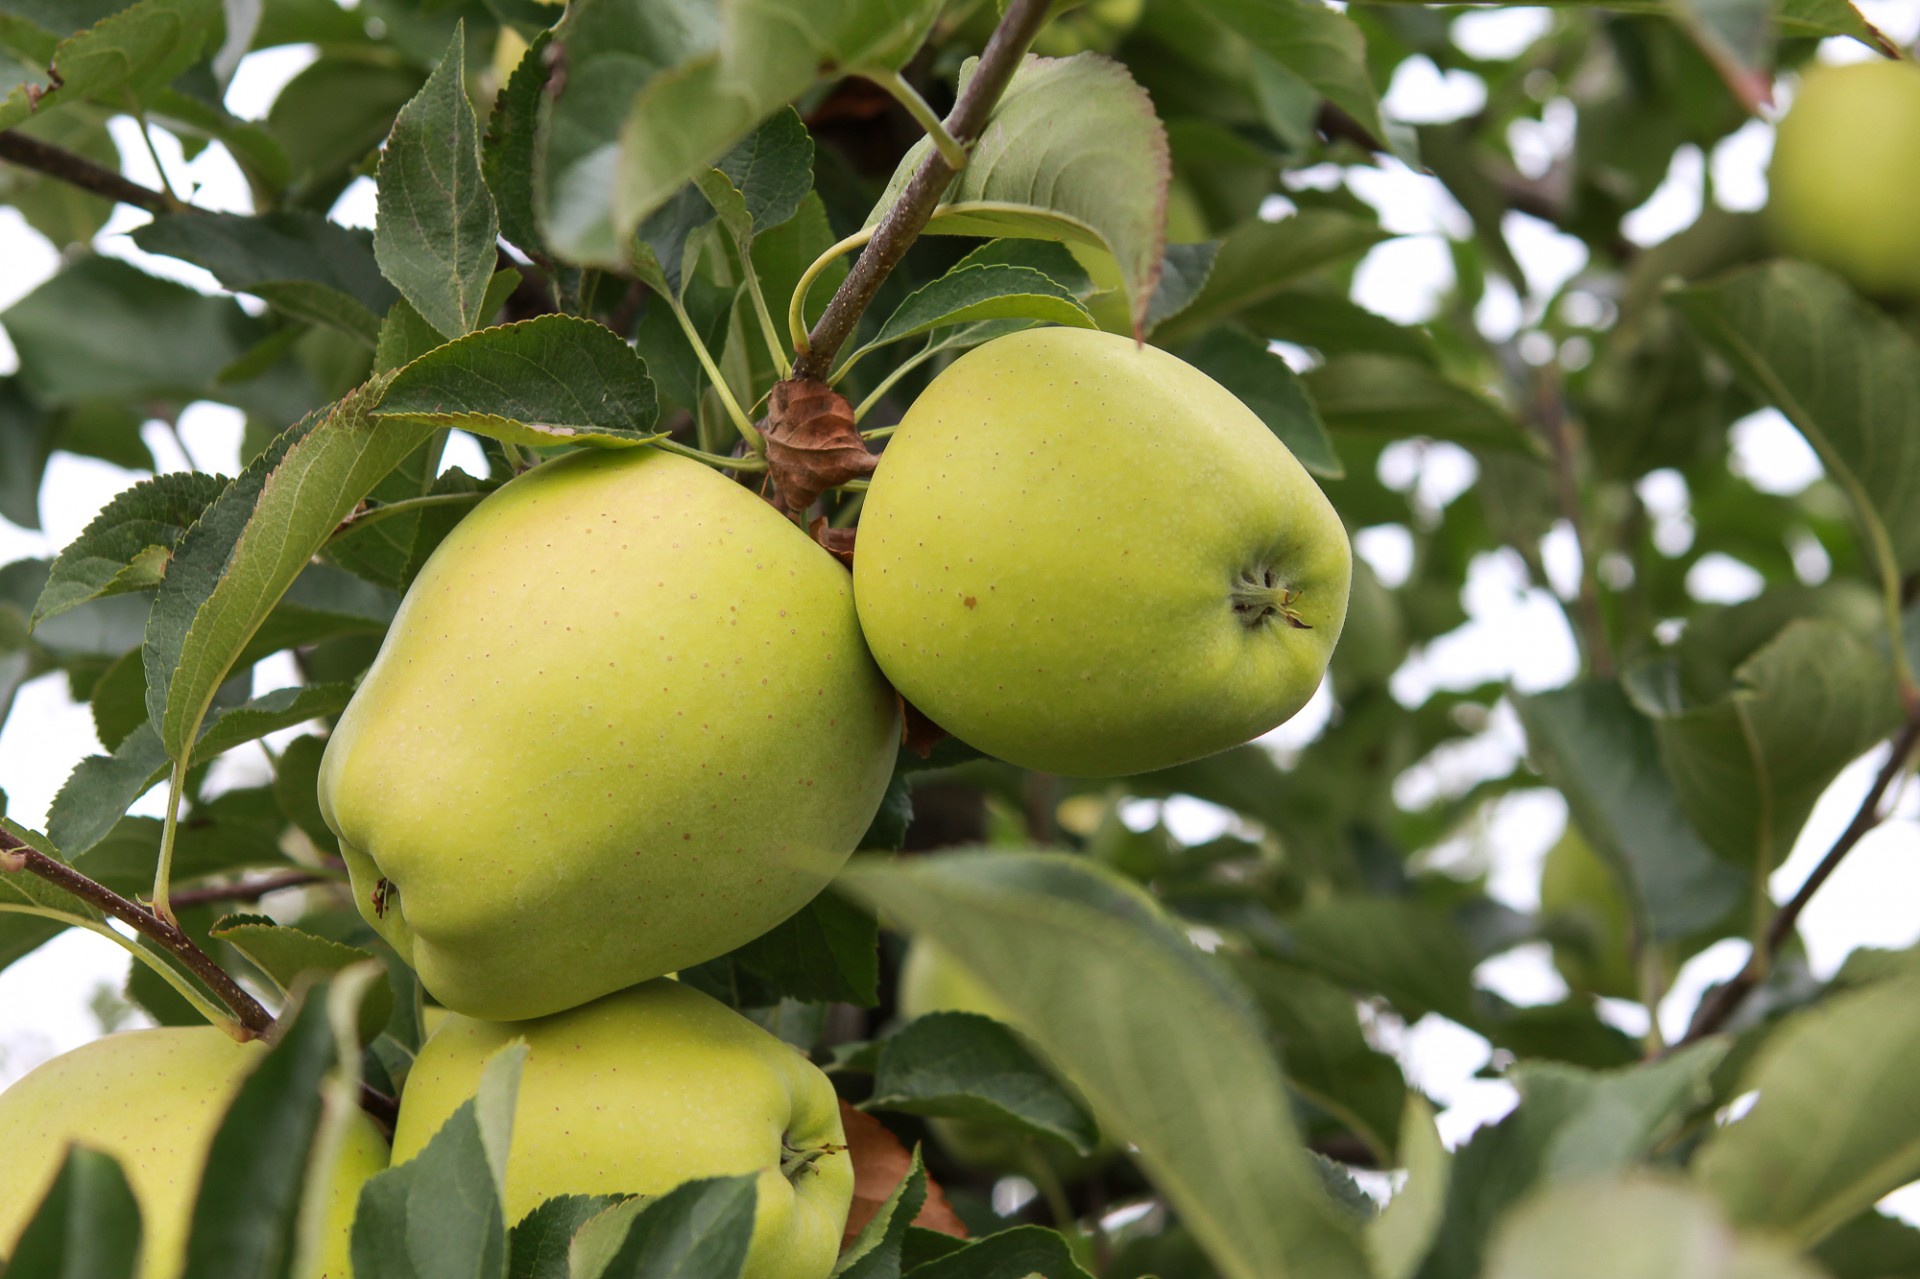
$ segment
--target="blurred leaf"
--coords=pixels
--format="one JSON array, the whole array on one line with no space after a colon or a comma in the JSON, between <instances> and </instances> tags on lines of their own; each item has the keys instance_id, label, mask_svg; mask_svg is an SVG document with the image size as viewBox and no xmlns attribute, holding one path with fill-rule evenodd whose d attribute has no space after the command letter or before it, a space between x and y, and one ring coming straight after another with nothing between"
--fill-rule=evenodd
<instances>
[{"instance_id":1,"label":"blurred leaf","mask_svg":"<svg viewBox=\"0 0 1920 1279\"><path fill-rule=\"evenodd\" d=\"M514 443L537 446L571 443L617 446L643 443L659 436L652 429L658 415L653 384L643 361L605 325L571 316L549 315L471 333L413 361L394 376L372 416L379 422L399 420L432 427L453 427Z\"/></svg>"},{"instance_id":2,"label":"blurred leaf","mask_svg":"<svg viewBox=\"0 0 1920 1279\"><path fill-rule=\"evenodd\" d=\"M1058 1231L1030 1226L1016 1226L965 1244L944 1256L930 1260L906 1270L908 1279L1088 1279L1086 1272L1078 1265L1065 1238Z\"/></svg>"},{"instance_id":3,"label":"blurred leaf","mask_svg":"<svg viewBox=\"0 0 1920 1279\"><path fill-rule=\"evenodd\" d=\"M499 219L481 169L478 122L464 88L464 26L460 27L434 73L396 117L378 169L378 218L373 243L380 270L435 329L451 340L476 329L483 322L482 302L495 270Z\"/></svg>"},{"instance_id":4,"label":"blurred leaf","mask_svg":"<svg viewBox=\"0 0 1920 1279\"><path fill-rule=\"evenodd\" d=\"M301 976L329 976L354 964L376 958L371 951L329 940L259 915L234 915L221 919L210 929L212 936L239 951L275 985L283 997L294 991ZM392 1011L392 991L383 980L370 986L360 1005L360 1036L369 1043L387 1023Z\"/></svg>"},{"instance_id":5,"label":"blurred leaf","mask_svg":"<svg viewBox=\"0 0 1920 1279\"><path fill-rule=\"evenodd\" d=\"M212 389L220 372L247 353L265 334L262 323L248 316L231 297L209 297L179 284L153 277L118 259L90 255L78 259L0 315L20 358L20 381L39 403L52 406L113 397L176 399L224 398Z\"/></svg>"},{"instance_id":6,"label":"blurred leaf","mask_svg":"<svg viewBox=\"0 0 1920 1279\"><path fill-rule=\"evenodd\" d=\"M200 57L221 23L222 9L219 0L141 0L64 39L51 53L51 64L37 82L18 85L0 103L0 129L13 128L37 112L46 112L72 101L96 100L119 106L144 102Z\"/></svg>"},{"instance_id":7,"label":"blurred leaf","mask_svg":"<svg viewBox=\"0 0 1920 1279\"><path fill-rule=\"evenodd\" d=\"M1367 1241L1376 1279L1410 1279L1417 1271L1444 1219L1451 1155L1441 1141L1430 1104L1419 1094L1408 1090L1400 1126L1400 1150L1397 1161L1405 1169L1407 1178L1368 1230Z\"/></svg>"},{"instance_id":8,"label":"blurred leaf","mask_svg":"<svg viewBox=\"0 0 1920 1279\"><path fill-rule=\"evenodd\" d=\"M134 241L146 251L175 257L210 270L226 288L255 295L294 318L331 326L372 345L378 335L380 319L397 298L393 288L379 272L368 233L342 227L310 212L279 212L253 217L232 214L191 212L159 218L133 232Z\"/></svg>"},{"instance_id":9,"label":"blurred leaf","mask_svg":"<svg viewBox=\"0 0 1920 1279\"><path fill-rule=\"evenodd\" d=\"M1734 670L1734 690L1707 705L1688 705L1671 663L1656 663L1633 670L1625 684L1638 707L1653 719L1662 762L1693 825L1722 857L1766 873L1784 861L1820 795L1843 768L1899 725L1900 711L1892 672L1873 646L1842 624L1821 618L1795 621Z\"/></svg>"},{"instance_id":10,"label":"blurred leaf","mask_svg":"<svg viewBox=\"0 0 1920 1279\"><path fill-rule=\"evenodd\" d=\"M1366 61L1366 43L1357 25L1347 16L1310 0L1209 0L1203 5L1189 5L1186 11L1224 24L1312 86L1379 140L1387 137L1379 111L1379 100Z\"/></svg>"},{"instance_id":11,"label":"blurred leaf","mask_svg":"<svg viewBox=\"0 0 1920 1279\"><path fill-rule=\"evenodd\" d=\"M520 1072L528 1049L517 1039L488 1060L477 1095L460 1106L417 1156L371 1178L361 1191L352 1229L352 1263L355 1279L499 1279L507 1274L507 1223L504 1218L505 1166L511 1139Z\"/></svg>"},{"instance_id":12,"label":"blurred leaf","mask_svg":"<svg viewBox=\"0 0 1920 1279\"><path fill-rule=\"evenodd\" d=\"M1266 343L1242 330L1224 326L1213 329L1182 353L1187 361L1227 389L1251 409L1311 473L1338 478L1345 473L1327 431L1297 375L1283 358L1267 349Z\"/></svg>"},{"instance_id":13,"label":"blurred leaf","mask_svg":"<svg viewBox=\"0 0 1920 1279\"><path fill-rule=\"evenodd\" d=\"M0 166L0 200L16 208L29 225L49 239L61 251L88 244L112 214L114 202L62 181L16 165ZM111 170L119 169L120 155L106 124L106 112L71 108L34 116L13 130L72 152ZM13 83L0 68L0 85Z\"/></svg>"},{"instance_id":14,"label":"blurred leaf","mask_svg":"<svg viewBox=\"0 0 1920 1279\"><path fill-rule=\"evenodd\" d=\"M327 1011L326 986L311 988L296 1013L282 1016L277 1043L247 1075L212 1140L192 1212L183 1279L247 1279L288 1273L297 1245L297 1228L308 1155L322 1118L322 1080L335 1063L335 1045Z\"/></svg>"},{"instance_id":15,"label":"blurred leaf","mask_svg":"<svg viewBox=\"0 0 1920 1279\"><path fill-rule=\"evenodd\" d=\"M175 472L142 481L116 494L56 558L31 618L35 625L89 600L105 596L157 587L173 550L185 531L229 483L224 477L198 472Z\"/></svg>"},{"instance_id":16,"label":"blurred leaf","mask_svg":"<svg viewBox=\"0 0 1920 1279\"><path fill-rule=\"evenodd\" d=\"M656 1198L631 1200L608 1209L583 1227L572 1250L570 1279L692 1279L740 1279L752 1234L757 1195L755 1173L689 1181Z\"/></svg>"},{"instance_id":17,"label":"blurred leaf","mask_svg":"<svg viewBox=\"0 0 1920 1279\"><path fill-rule=\"evenodd\" d=\"M1835 1279L1896 1279L1900 1276L1920 1274L1920 1230L1902 1220L1878 1211L1869 1211L1861 1214L1825 1238L1812 1254Z\"/></svg>"},{"instance_id":18,"label":"blurred leaf","mask_svg":"<svg viewBox=\"0 0 1920 1279\"><path fill-rule=\"evenodd\" d=\"M301 569L376 482L423 440L427 429L374 420L368 412L384 388L373 382L330 409L286 431L229 486L180 542L149 618L144 646L149 711L171 758L180 759L197 734L214 690Z\"/></svg>"},{"instance_id":19,"label":"blurred leaf","mask_svg":"<svg viewBox=\"0 0 1920 1279\"><path fill-rule=\"evenodd\" d=\"M684 973L682 977L735 1007L768 1007L785 999L846 1002L870 1008L878 1003L878 925L872 914L832 890L820 894L778 926L733 951Z\"/></svg>"},{"instance_id":20,"label":"blurred leaf","mask_svg":"<svg viewBox=\"0 0 1920 1279\"><path fill-rule=\"evenodd\" d=\"M1549 1273L1559 1279L1614 1279L1631 1274L1636 1279L1821 1279L1820 1269L1796 1258L1769 1239L1738 1237L1708 1200L1679 1181L1642 1173L1632 1177L1556 1187L1528 1201L1501 1222L1492 1244L1484 1279L1533 1279Z\"/></svg>"},{"instance_id":21,"label":"blurred leaf","mask_svg":"<svg viewBox=\"0 0 1920 1279\"><path fill-rule=\"evenodd\" d=\"M59 419L22 393L16 376L0 377L0 518L26 529L40 529L39 498L44 472L58 436Z\"/></svg>"},{"instance_id":22,"label":"blurred leaf","mask_svg":"<svg viewBox=\"0 0 1920 1279\"><path fill-rule=\"evenodd\" d=\"M1137 326L1143 326L1161 272L1164 243L1164 197L1170 173L1166 135L1149 99L1119 62L1087 54L1064 59L1027 58L1015 73L973 151L970 162L945 191L927 234L1029 237L1077 242L1108 250L1117 260ZM870 227L891 207L932 145L924 139L906 154L866 221ZM974 72L971 60L961 71L962 88Z\"/></svg>"},{"instance_id":23,"label":"blurred leaf","mask_svg":"<svg viewBox=\"0 0 1920 1279\"><path fill-rule=\"evenodd\" d=\"M924 1115L975 1120L1065 1142L1080 1154L1091 1153L1100 1135L1080 1105L1054 1079L1014 1033L991 1018L964 1012L938 1012L919 1016L884 1042L875 1071L874 1092L864 1107Z\"/></svg>"},{"instance_id":24,"label":"blurred leaf","mask_svg":"<svg viewBox=\"0 0 1920 1279\"><path fill-rule=\"evenodd\" d=\"M1534 761L1566 798L1572 819L1623 886L1631 909L1652 941L1682 938L1721 921L1742 900L1749 879L1717 857L1688 823L1673 782L1658 765L1654 725L1632 705L1615 681L1587 680L1549 693L1514 697Z\"/></svg>"},{"instance_id":25,"label":"blurred leaf","mask_svg":"<svg viewBox=\"0 0 1920 1279\"><path fill-rule=\"evenodd\" d=\"M1138 888L1077 858L996 852L940 854L890 866L856 858L840 881L905 927L928 936L1016 1015L1017 1025L1086 1097L1102 1129L1138 1148L1136 1157L1228 1275L1236 1279L1277 1279L1293 1273L1329 1278L1367 1273L1358 1241L1335 1215L1300 1149L1281 1077L1256 1014L1239 991Z\"/></svg>"},{"instance_id":26,"label":"blurred leaf","mask_svg":"<svg viewBox=\"0 0 1920 1279\"><path fill-rule=\"evenodd\" d=\"M274 100L266 121L271 134L284 148L293 179L289 194L324 207L347 185L357 165L386 138L397 113L419 89L423 78L419 70L399 60L335 46L290 80Z\"/></svg>"},{"instance_id":27,"label":"blurred leaf","mask_svg":"<svg viewBox=\"0 0 1920 1279\"><path fill-rule=\"evenodd\" d=\"M1751 1110L1739 1120L1711 1132L1691 1166L1694 1180L1720 1200L1735 1223L1760 1227L1806 1246L1819 1241L1893 1190L1920 1176L1920 1079L1908 1067L1920 1050L1920 975L1909 966L1862 990L1833 995L1814 1007L1796 1012L1768 1039L1741 1077L1739 1091L1761 1094Z\"/></svg>"},{"instance_id":28,"label":"blurred leaf","mask_svg":"<svg viewBox=\"0 0 1920 1279\"><path fill-rule=\"evenodd\" d=\"M1305 209L1277 221L1255 220L1229 231L1220 245L1205 286L1193 302L1158 332L1164 343L1177 344L1192 340L1209 326L1277 296L1300 279L1360 255L1392 235L1373 223L1333 210Z\"/></svg>"},{"instance_id":29,"label":"blurred leaf","mask_svg":"<svg viewBox=\"0 0 1920 1279\"><path fill-rule=\"evenodd\" d=\"M141 1214L131 1186L117 1161L110 1155L75 1146L70 1148L50 1188L27 1222L14 1247L6 1273L26 1279L134 1279L142 1234Z\"/></svg>"},{"instance_id":30,"label":"blurred leaf","mask_svg":"<svg viewBox=\"0 0 1920 1279\"><path fill-rule=\"evenodd\" d=\"M1478 1020L1472 1000L1474 958L1466 949L1455 924L1444 911L1416 901L1381 897L1347 896L1317 903L1286 919L1292 958L1357 989L1383 993L1411 1021L1431 1010L1468 1026Z\"/></svg>"},{"instance_id":31,"label":"blurred leaf","mask_svg":"<svg viewBox=\"0 0 1920 1279\"><path fill-rule=\"evenodd\" d=\"M1304 375L1305 383L1326 424L1336 432L1366 432L1395 438L1426 437L1475 446L1529 453L1539 452L1537 443L1525 434L1507 411L1477 392L1450 380L1427 364L1389 355L1353 353L1335 357Z\"/></svg>"}]
</instances>

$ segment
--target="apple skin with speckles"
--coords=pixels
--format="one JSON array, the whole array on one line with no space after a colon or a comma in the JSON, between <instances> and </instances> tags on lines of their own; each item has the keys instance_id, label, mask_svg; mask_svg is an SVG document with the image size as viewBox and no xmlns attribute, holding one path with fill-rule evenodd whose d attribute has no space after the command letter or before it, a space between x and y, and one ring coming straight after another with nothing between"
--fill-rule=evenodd
<instances>
[{"instance_id":1,"label":"apple skin with speckles","mask_svg":"<svg viewBox=\"0 0 1920 1279\"><path fill-rule=\"evenodd\" d=\"M413 967L435 1000L466 1015L501 1020L540 1017L726 952L776 926L819 892L854 849L882 800L898 743L898 703L871 661L857 626L849 575L829 554L750 491L696 462L642 448L578 452L539 466L487 497L438 547L409 591L379 654L331 736L319 774L321 812L339 837L359 909Z\"/></svg>"},{"instance_id":2,"label":"apple skin with speckles","mask_svg":"<svg viewBox=\"0 0 1920 1279\"><path fill-rule=\"evenodd\" d=\"M1345 618L1352 569L1349 542L1336 512L1307 472L1256 415L1220 385L1170 353L1099 331L1042 327L996 339L955 360L914 402L881 457L863 508L853 576L861 625L877 662L902 695L942 728L978 749L1024 767L1075 776L1125 775L1167 767L1243 743L1280 724L1306 704L1322 679Z\"/></svg>"},{"instance_id":3,"label":"apple skin with speckles","mask_svg":"<svg viewBox=\"0 0 1920 1279\"><path fill-rule=\"evenodd\" d=\"M675 981L662 978L573 1010L527 1023L499 1024L450 1015L424 1045L408 1077L395 1134L395 1164L416 1156L457 1108L476 1093L487 1059L518 1038L527 1044L506 1168L505 1210L515 1222L546 1199L569 1194L659 1195L690 1179L758 1173L754 1234L741 1279L825 1279L834 1266L853 1193L853 1174L834 1086L802 1053L719 1002Z\"/></svg>"},{"instance_id":4,"label":"apple skin with speckles","mask_svg":"<svg viewBox=\"0 0 1920 1279\"><path fill-rule=\"evenodd\" d=\"M268 1054L263 1041L240 1043L213 1026L137 1029L100 1038L44 1063L0 1094L0 1161L4 1161L6 1190L0 1197L0 1258L10 1254L74 1143L111 1155L120 1163L141 1211L143 1238L137 1279L173 1279L183 1271L194 1203L215 1133L247 1074ZM360 1187L388 1164L387 1146L370 1119L356 1111L348 1119L333 1174L318 1254L298 1279L349 1279L349 1238Z\"/></svg>"}]
</instances>

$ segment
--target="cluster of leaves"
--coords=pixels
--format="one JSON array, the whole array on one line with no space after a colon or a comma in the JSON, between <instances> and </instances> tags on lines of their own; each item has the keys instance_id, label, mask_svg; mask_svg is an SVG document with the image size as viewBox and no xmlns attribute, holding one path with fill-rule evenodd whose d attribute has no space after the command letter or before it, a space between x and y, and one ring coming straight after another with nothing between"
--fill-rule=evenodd
<instances>
[{"instance_id":1,"label":"cluster of leaves","mask_svg":"<svg viewBox=\"0 0 1920 1279\"><path fill-rule=\"evenodd\" d=\"M967 165L830 374L861 428L883 431L930 376L968 346L1040 322L1136 330L1233 389L1322 481L1351 530L1390 529L1412 550L1402 581L1359 567L1326 730L1297 758L1254 745L1155 775L1084 784L1024 773L951 744L903 756L886 804L839 888L766 937L683 976L828 1062L845 1098L911 1144L940 1119L1002 1128L1043 1192L1017 1225L992 1207L994 1179L929 1146L882 1185L840 1272L868 1277L1139 1276L1887 1275L1920 1258L1920 1236L1871 1206L1920 1172L1920 1108L1902 1063L1920 1024L1911 956L1862 952L1828 982L1811 975L1766 888L1828 783L1907 722L1920 655L1920 352L1911 322L1808 264L1771 259L1756 218L1712 208L1667 242L1642 248L1620 230L1686 146L1710 148L1745 123L1754 78L1805 59L1819 36L1881 42L1844 0L1565 6L1534 45L1506 60L1464 52L1445 13L1412 5L1091 0L1043 29ZM0 818L7 836L129 898L152 891L192 941L282 1009L283 1036L223 1127L203 1215L254 1223L228 1274L253 1274L296 1233L299 1178L344 1096L399 1092L421 1035L419 986L353 910L314 793L323 740L425 558L472 503L541 457L574 447L663 447L708 458L754 483L769 466L757 414L846 269L832 246L876 226L933 144L886 95L949 102L998 19L993 5L916 0L574 0L564 13L527 0L0 1L0 129L60 149L56 161L0 169L0 197L69 255L53 278L0 315L20 366L0 381L0 516L36 527L43 469L56 449L153 470L140 428L204 400L247 417L240 475L160 474L121 493L57 559L0 567L0 716L23 681L56 671L91 709L104 752L78 765L38 833ZM699 1182L649 1204L559 1201L514 1224L498 1206L516 1064L509 1056L426 1154L368 1189L356 1270L381 1279L457 1237L472 1255L435 1254L433 1274L732 1275L742 1260L751 1183ZM1583 572L1561 599L1584 669L1567 687L1523 696L1492 683L1410 696L1395 674L1468 620L1461 594L1474 563L1498 553L1550 590L1543 542L1571 534ZM1452 248L1457 280L1428 324L1398 325L1350 300L1355 264L1392 234L1346 186L1300 178L1397 161L1428 168L1471 220ZM154 191L136 245L209 270L226 291L201 293L89 248L111 210L95 177L119 169L107 121L125 113L238 163L259 213L207 214ZM1570 917L1512 910L1458 851L1510 795L1557 790L1614 899ZM225 1017L214 992L147 936L129 943L91 903L0 873L0 965L82 926L136 951L127 997L162 1024ZM1499 1049L1519 1107L1449 1154L1425 1099L1386 1050L1393 1028L1432 1015L1466 1026ZM132 1203L110 1162L76 1154L13 1263L89 1238L103 1249L89 1274L126 1274ZM1680 1046L1624 1033L1615 998L1654 1007L1682 961L1723 937L1759 944L1741 990ZM899 941L875 920L935 941L993 992L1020 1033L978 1015L894 1016ZM1538 940L1575 959L1624 950L1628 979L1517 1007L1475 982L1480 962ZM1759 491L1730 463L1729 426L1773 404L1818 451L1826 477L1796 497ZM1548 220L1586 248L1588 265L1502 335L1474 321L1487 298L1528 289L1510 242L1517 216ZM1378 88L1413 57L1481 79L1487 103L1467 119L1413 129L1382 117ZM258 122L228 114L223 89L245 53L297 43L319 51ZM1465 451L1481 482L1445 503L1394 476L1431 441ZM1750 565L1764 589L1730 608L1695 598L1689 574L1708 555ZM1531 755L1464 778L1447 764L1516 710ZM1677 546L1645 509L1641 480L1657 470L1688 494L1691 535ZM1178 795L1231 817L1204 842L1138 819ZM1569 112L1576 141L1541 175L1511 139ZM377 179L379 222L370 236L326 217L359 177ZM798 502L830 530L858 520L857 485ZM270 742L265 780L222 784L214 760ZM486 475L442 468L451 431L483 440ZM254 696L253 665L291 653L302 683ZM1384 1213L1356 1189L1353 1169L1406 1171ZM936 1180L973 1244L922 1229ZM232 910L288 884L306 891L272 918ZM126 815L165 781L168 819Z\"/></svg>"}]
</instances>

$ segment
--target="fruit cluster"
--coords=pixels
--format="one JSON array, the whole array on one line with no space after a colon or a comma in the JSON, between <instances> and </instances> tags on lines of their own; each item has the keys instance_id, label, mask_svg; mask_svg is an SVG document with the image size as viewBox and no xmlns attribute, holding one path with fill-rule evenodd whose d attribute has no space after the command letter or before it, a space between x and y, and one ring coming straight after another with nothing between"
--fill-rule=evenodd
<instances>
[{"instance_id":1,"label":"fruit cluster","mask_svg":"<svg viewBox=\"0 0 1920 1279\"><path fill-rule=\"evenodd\" d=\"M834 1264L853 1188L834 1086L800 1052L669 974L728 952L779 924L825 887L868 830L895 767L903 697L968 744L1031 769L1111 776L1164 767L1248 741L1297 712L1319 683L1345 618L1351 559L1341 522L1307 473L1250 409L1174 355L1105 332L1038 328L990 342L956 361L918 398L889 444L866 497L852 576L769 503L704 465L651 449L576 452L537 467L485 500L448 536L419 575L325 752L318 800L346 860L358 908L444 1008L403 1089L392 1160L407 1161L475 1091L489 1055L517 1038L528 1045L506 1182L510 1216L563 1194L659 1194L692 1177L755 1172L761 1189L747 1274L755 1279L824 1279ZM67 1141L101 1145L123 1158L151 1224L143 1274L177 1274L197 1170L226 1100L260 1051L209 1028L121 1034L46 1065L0 1098L0 1136L19 1186L49 1175ZM386 1158L369 1126L341 1162L330 1274L345 1274L353 1196ZM994 1005L981 993L941 994L913 975L906 1010ZM0 1198L0 1242L11 1242L37 1194Z\"/></svg>"}]
</instances>

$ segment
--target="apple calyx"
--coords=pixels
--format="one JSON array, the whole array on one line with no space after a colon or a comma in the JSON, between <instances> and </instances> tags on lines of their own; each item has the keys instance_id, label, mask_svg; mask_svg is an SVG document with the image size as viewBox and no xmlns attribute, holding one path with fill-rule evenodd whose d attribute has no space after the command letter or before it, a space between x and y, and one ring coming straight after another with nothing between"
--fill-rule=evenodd
<instances>
[{"instance_id":1,"label":"apple calyx","mask_svg":"<svg viewBox=\"0 0 1920 1279\"><path fill-rule=\"evenodd\" d=\"M1243 570L1230 592L1231 608L1248 629L1256 629L1267 624L1276 617L1282 619L1292 628L1306 630L1313 628L1291 606L1300 598L1301 592L1283 585L1278 575L1270 565Z\"/></svg>"},{"instance_id":2,"label":"apple calyx","mask_svg":"<svg viewBox=\"0 0 1920 1279\"><path fill-rule=\"evenodd\" d=\"M800 1177L808 1172L815 1171L814 1166L819 1160L828 1156L846 1151L848 1147L844 1144L828 1143L813 1147L798 1148L788 1145L783 1137L780 1169L783 1176L791 1183L797 1182Z\"/></svg>"}]
</instances>

